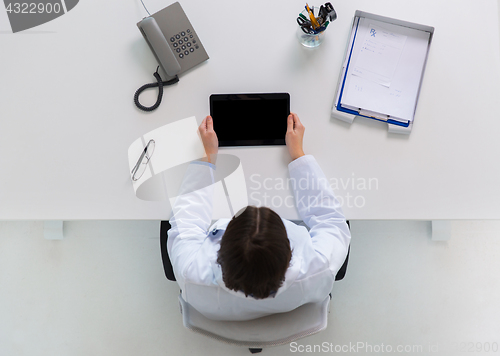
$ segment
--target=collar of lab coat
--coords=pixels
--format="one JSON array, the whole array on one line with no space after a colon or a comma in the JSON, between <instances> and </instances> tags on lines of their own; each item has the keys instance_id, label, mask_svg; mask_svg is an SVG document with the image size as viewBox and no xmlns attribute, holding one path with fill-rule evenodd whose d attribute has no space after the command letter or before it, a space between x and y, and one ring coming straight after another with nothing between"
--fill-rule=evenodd
<instances>
[{"instance_id":1,"label":"collar of lab coat","mask_svg":"<svg viewBox=\"0 0 500 356\"><path fill-rule=\"evenodd\" d=\"M300 271L301 261L297 254L292 254L292 256L289 267L285 275L285 280L281 286L275 294L269 297L270 298L276 297L286 291L290 285L294 283ZM245 292L232 290L226 287L222 277L222 273L221 266L214 259L211 263L216 282L222 289L231 294L243 298L253 298L251 297L246 297L244 293ZM218 230L225 230L231 219L220 219L210 227L209 231ZM290 235L290 229L295 229L296 225L288 220L282 219L286 229L287 229L287 234ZM294 248L293 240L289 239L292 251Z\"/></svg>"},{"instance_id":2,"label":"collar of lab coat","mask_svg":"<svg viewBox=\"0 0 500 356\"><path fill-rule=\"evenodd\" d=\"M210 232L214 230L225 230L228 224L231 220L232 219L222 218L224 219L220 219L211 225L208 231Z\"/></svg>"}]
</instances>

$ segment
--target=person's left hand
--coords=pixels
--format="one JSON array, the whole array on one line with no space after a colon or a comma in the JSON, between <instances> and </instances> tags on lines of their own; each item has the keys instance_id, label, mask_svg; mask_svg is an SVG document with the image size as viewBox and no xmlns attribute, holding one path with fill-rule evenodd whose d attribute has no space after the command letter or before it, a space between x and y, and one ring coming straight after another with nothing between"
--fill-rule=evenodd
<instances>
[{"instance_id":1,"label":"person's left hand","mask_svg":"<svg viewBox=\"0 0 500 356\"><path fill-rule=\"evenodd\" d=\"M213 128L213 120L211 116L207 116L202 122L198 129L208 158L212 155L216 155L218 152L218 139L216 134Z\"/></svg>"}]
</instances>

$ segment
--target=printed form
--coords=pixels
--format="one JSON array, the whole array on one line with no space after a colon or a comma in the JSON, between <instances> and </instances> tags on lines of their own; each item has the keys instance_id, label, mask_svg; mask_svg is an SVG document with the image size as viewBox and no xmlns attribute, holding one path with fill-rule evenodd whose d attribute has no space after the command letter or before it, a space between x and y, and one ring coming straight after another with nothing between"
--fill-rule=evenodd
<instances>
[{"instance_id":1,"label":"printed form","mask_svg":"<svg viewBox=\"0 0 500 356\"><path fill-rule=\"evenodd\" d=\"M400 59L402 51L408 36L397 34L374 24L370 23L366 29L365 38L353 69L352 74L375 82L386 87L390 87L393 77Z\"/></svg>"},{"instance_id":2,"label":"printed form","mask_svg":"<svg viewBox=\"0 0 500 356\"><path fill-rule=\"evenodd\" d=\"M351 37L352 57L347 56L344 90L339 98L343 107L359 112L363 115L376 117L383 120L390 119L403 122L412 121L415 111L419 87L426 58L430 33L415 29L361 17L356 25L357 33L355 37Z\"/></svg>"}]
</instances>

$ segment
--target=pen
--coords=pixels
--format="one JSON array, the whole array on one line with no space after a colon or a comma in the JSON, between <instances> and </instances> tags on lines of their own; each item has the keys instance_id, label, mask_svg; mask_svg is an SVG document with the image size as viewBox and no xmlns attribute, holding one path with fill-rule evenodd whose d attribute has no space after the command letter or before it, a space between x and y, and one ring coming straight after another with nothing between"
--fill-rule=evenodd
<instances>
[{"instance_id":1,"label":"pen","mask_svg":"<svg viewBox=\"0 0 500 356\"><path fill-rule=\"evenodd\" d=\"M310 18L310 19L313 29L320 27L320 26L315 17L308 4L306 2L306 10L308 11Z\"/></svg>"},{"instance_id":2,"label":"pen","mask_svg":"<svg viewBox=\"0 0 500 356\"><path fill-rule=\"evenodd\" d=\"M307 17L301 13L299 13L299 18L300 16L303 20L308 21Z\"/></svg>"}]
</instances>

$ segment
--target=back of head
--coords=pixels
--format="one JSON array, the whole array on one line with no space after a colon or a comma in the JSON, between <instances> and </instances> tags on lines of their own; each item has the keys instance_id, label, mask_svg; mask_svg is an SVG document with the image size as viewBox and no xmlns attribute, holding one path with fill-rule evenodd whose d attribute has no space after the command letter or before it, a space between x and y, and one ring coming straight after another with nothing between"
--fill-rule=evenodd
<instances>
[{"instance_id":1,"label":"back of head","mask_svg":"<svg viewBox=\"0 0 500 356\"><path fill-rule=\"evenodd\" d=\"M271 293L276 292L283 282L285 274L291 259L291 250L285 227L279 215L269 208L248 206L241 214L235 216L230 222L221 240L217 262L221 265L224 283L229 289L244 292L246 296L250 295L257 299L267 298Z\"/></svg>"}]
</instances>

